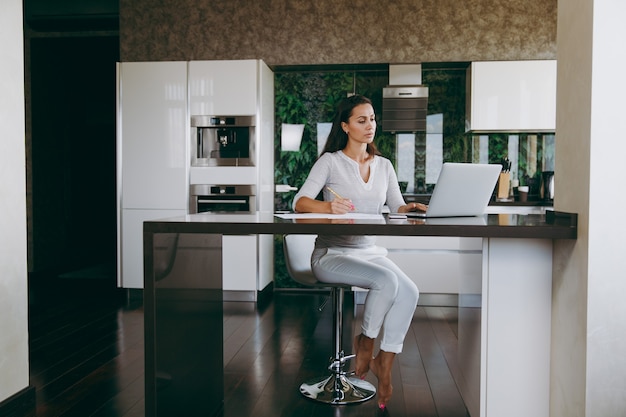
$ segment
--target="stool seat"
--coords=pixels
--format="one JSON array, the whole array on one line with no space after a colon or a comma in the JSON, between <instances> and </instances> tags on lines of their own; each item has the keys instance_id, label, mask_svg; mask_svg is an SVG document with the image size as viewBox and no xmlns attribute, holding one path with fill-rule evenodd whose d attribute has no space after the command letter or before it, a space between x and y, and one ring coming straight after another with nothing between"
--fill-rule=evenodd
<instances>
[{"instance_id":1,"label":"stool seat","mask_svg":"<svg viewBox=\"0 0 626 417\"><path fill-rule=\"evenodd\" d=\"M344 371L345 363L356 355L345 355L341 345L343 330L343 305L345 289L350 289L351 285L337 284L331 284L318 281L311 269L310 262L314 246L316 235L297 235L293 234L283 236L283 248L287 270L292 279L305 286L330 289L333 302L333 316L335 324L333 338L335 350L334 355L329 366L330 374L307 381L300 385L300 391L302 395L313 400L329 404L340 405L362 402L371 399L376 393L376 388L370 383L353 376Z\"/></svg>"}]
</instances>

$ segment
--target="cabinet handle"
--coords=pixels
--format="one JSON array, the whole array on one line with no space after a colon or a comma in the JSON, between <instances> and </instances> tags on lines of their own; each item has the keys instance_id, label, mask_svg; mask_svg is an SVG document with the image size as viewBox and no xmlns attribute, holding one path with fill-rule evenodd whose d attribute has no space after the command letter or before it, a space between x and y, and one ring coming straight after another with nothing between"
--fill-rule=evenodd
<instances>
[{"instance_id":1,"label":"cabinet handle","mask_svg":"<svg viewBox=\"0 0 626 417\"><path fill-rule=\"evenodd\" d=\"M246 204L248 200L212 200L214 199L206 200L198 199L198 203L205 203L212 204L210 203L222 204L226 203L227 204Z\"/></svg>"}]
</instances>

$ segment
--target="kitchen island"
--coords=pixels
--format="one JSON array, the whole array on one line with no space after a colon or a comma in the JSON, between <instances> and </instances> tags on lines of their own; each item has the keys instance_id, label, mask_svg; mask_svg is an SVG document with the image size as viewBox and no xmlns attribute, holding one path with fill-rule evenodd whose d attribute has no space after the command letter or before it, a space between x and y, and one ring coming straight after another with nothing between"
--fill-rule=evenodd
<instances>
[{"instance_id":1,"label":"kitchen island","mask_svg":"<svg viewBox=\"0 0 626 417\"><path fill-rule=\"evenodd\" d=\"M552 267L552 241L556 239L577 239L577 215L549 211L544 214L491 214L479 217L423 220L411 219L390 219L384 215L377 219L313 218L281 219L270 213L222 215L198 214L144 222L144 275L146 416L169 415L173 413L212 415L218 413L223 398L222 353L218 341L222 340L221 295L222 235L284 234L362 234L386 236L440 236L482 238L482 270L462 284L459 296L458 358L463 374L456 381L471 416L549 416L549 399Z\"/></svg>"}]
</instances>

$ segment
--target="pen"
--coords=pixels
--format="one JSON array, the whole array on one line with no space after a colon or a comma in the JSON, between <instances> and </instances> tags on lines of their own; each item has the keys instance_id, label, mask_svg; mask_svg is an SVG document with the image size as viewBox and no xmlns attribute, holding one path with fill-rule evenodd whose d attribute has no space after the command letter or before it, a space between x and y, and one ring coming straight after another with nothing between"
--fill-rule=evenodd
<instances>
[{"instance_id":1,"label":"pen","mask_svg":"<svg viewBox=\"0 0 626 417\"><path fill-rule=\"evenodd\" d=\"M326 185L326 189L333 194L336 198L343 199L345 199L331 188L332 187L327 186ZM355 208L353 204L351 204L351 209L354 210L354 208Z\"/></svg>"},{"instance_id":2,"label":"pen","mask_svg":"<svg viewBox=\"0 0 626 417\"><path fill-rule=\"evenodd\" d=\"M331 188L328 186L326 186L326 189L330 192L336 197L340 199L343 199L343 197L336 192Z\"/></svg>"}]
</instances>

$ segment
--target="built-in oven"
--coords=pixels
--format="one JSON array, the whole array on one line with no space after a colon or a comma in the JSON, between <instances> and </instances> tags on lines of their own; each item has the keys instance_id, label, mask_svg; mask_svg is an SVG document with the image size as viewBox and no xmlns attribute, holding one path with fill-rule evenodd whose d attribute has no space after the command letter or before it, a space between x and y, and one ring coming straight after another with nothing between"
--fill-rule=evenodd
<instances>
[{"instance_id":1,"label":"built-in oven","mask_svg":"<svg viewBox=\"0 0 626 417\"><path fill-rule=\"evenodd\" d=\"M196 213L210 212L214 213L252 213L256 211L256 185L221 185L193 184L190 186L189 201L189 213Z\"/></svg>"},{"instance_id":2,"label":"built-in oven","mask_svg":"<svg viewBox=\"0 0 626 417\"><path fill-rule=\"evenodd\" d=\"M213 116L197 115L191 117L192 137L192 166L255 166L254 156L255 152L255 116Z\"/></svg>"}]
</instances>

